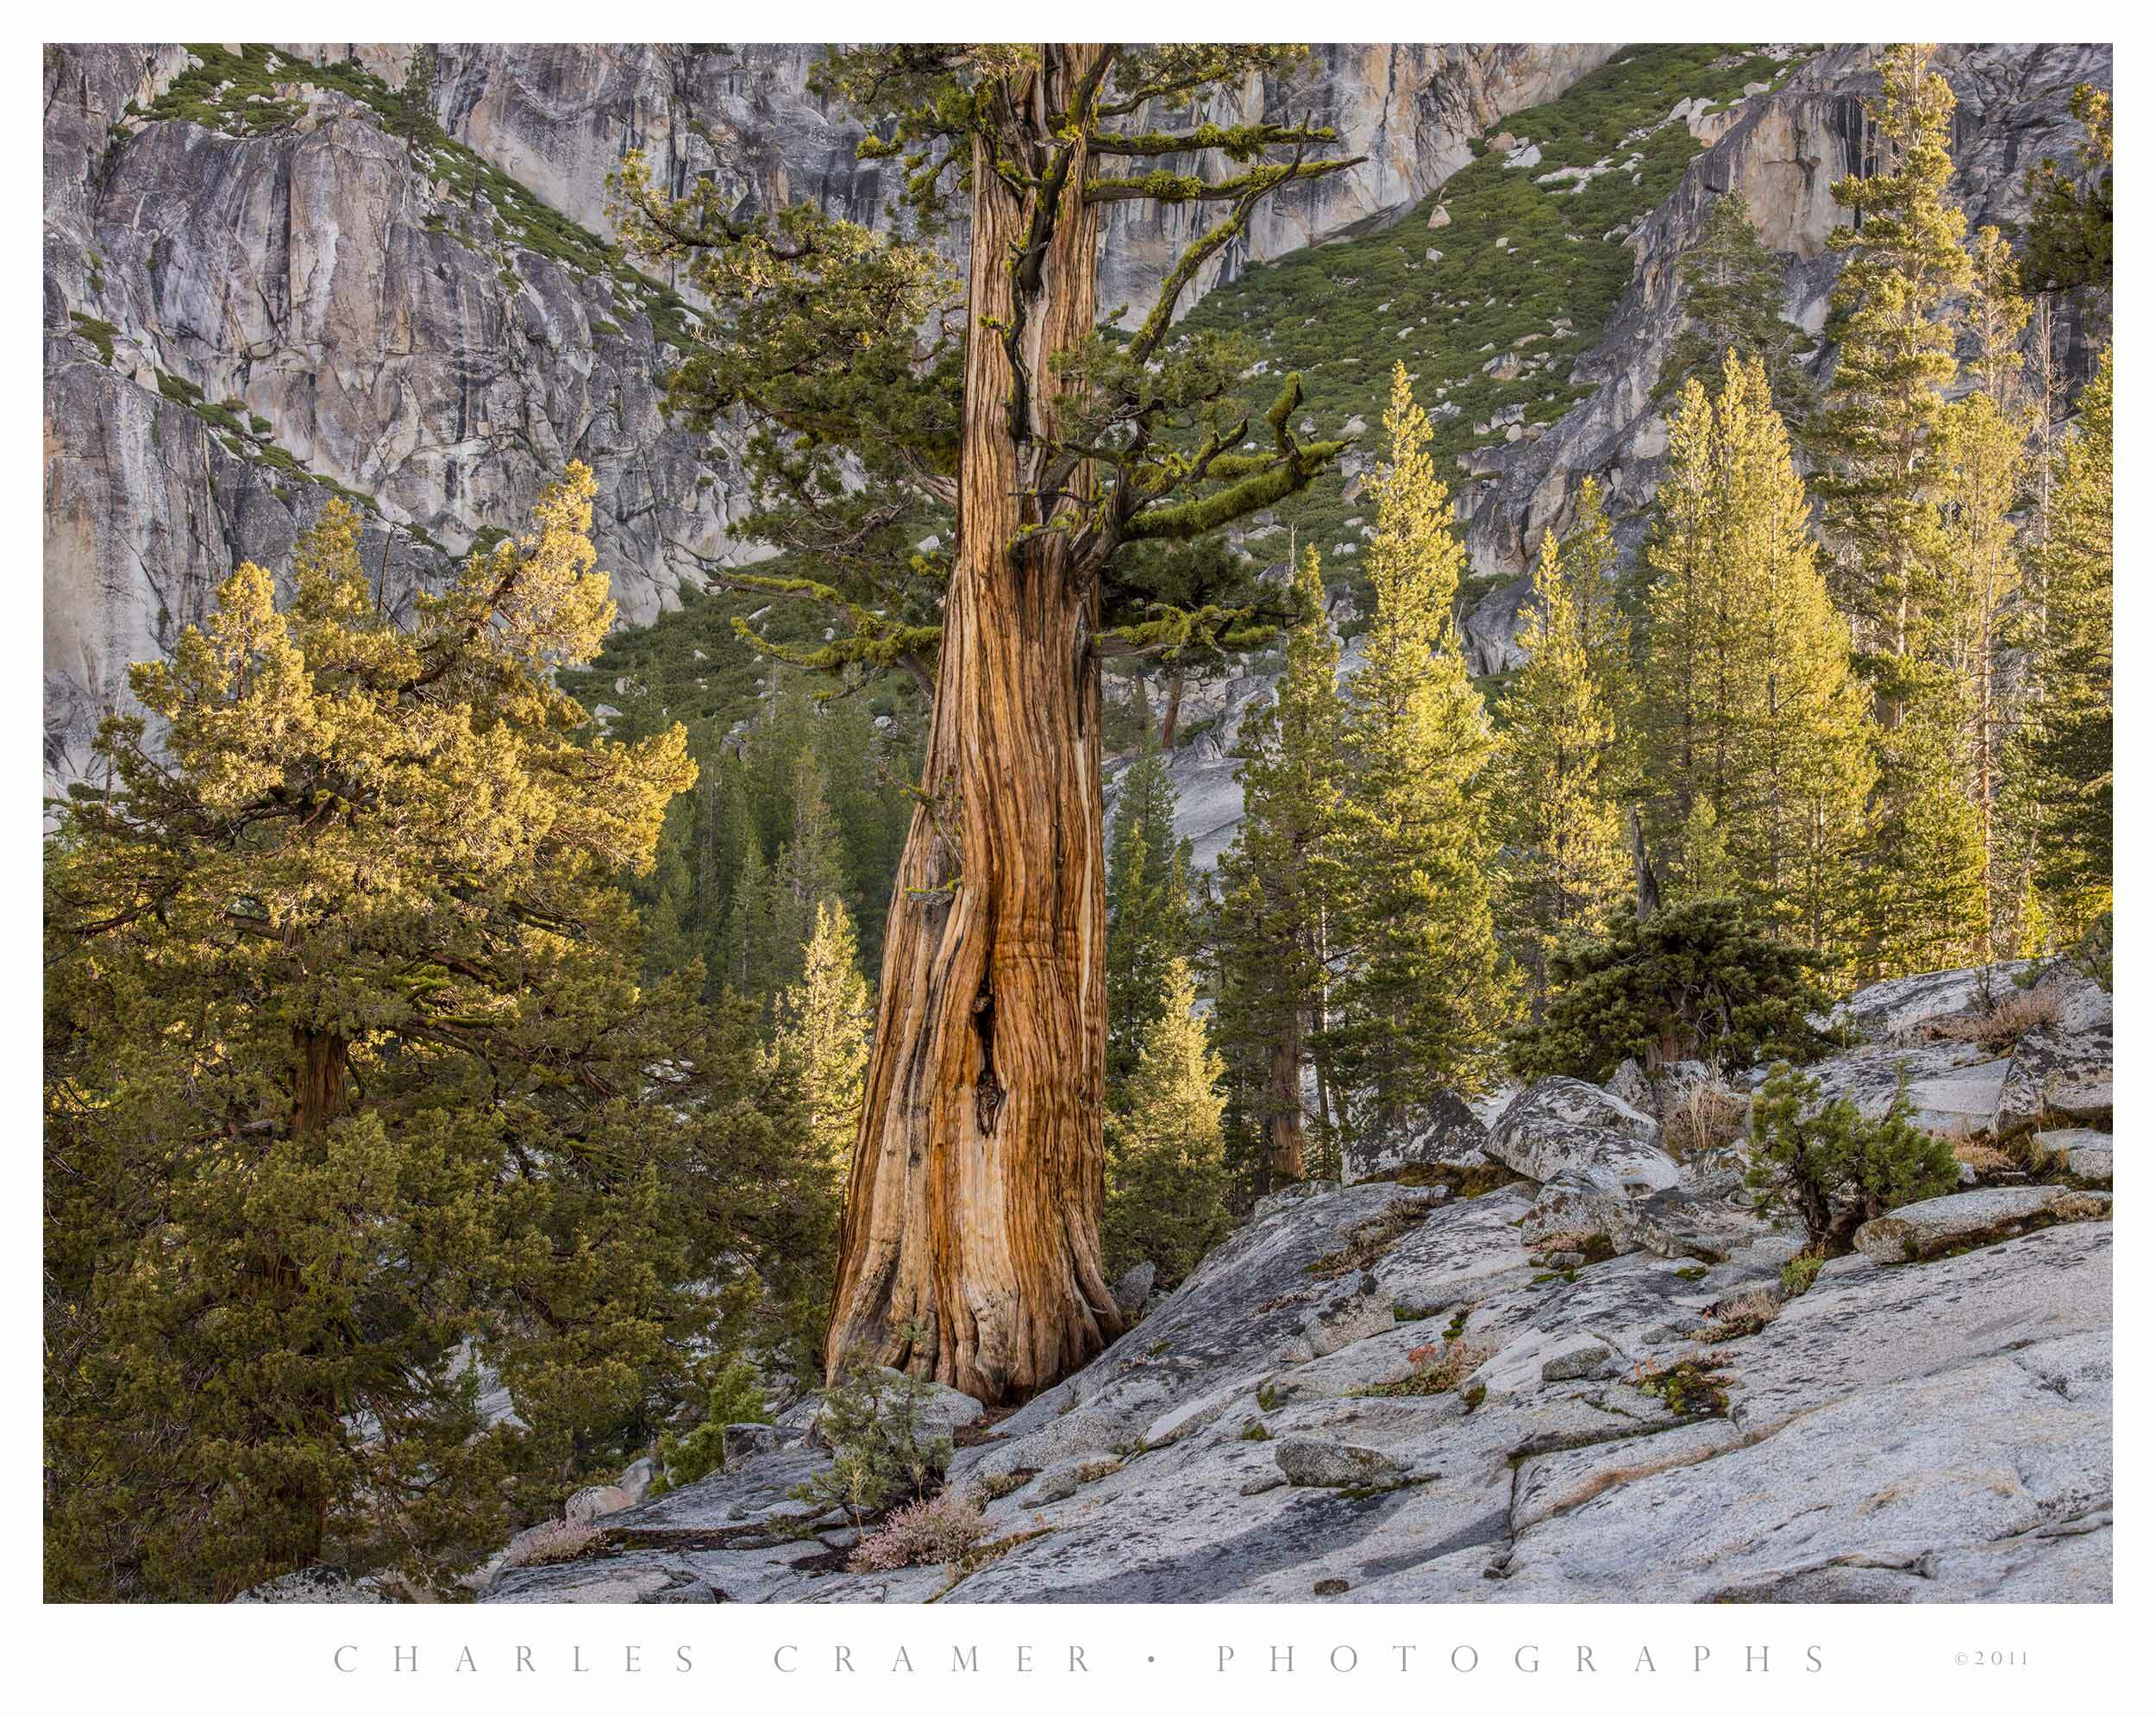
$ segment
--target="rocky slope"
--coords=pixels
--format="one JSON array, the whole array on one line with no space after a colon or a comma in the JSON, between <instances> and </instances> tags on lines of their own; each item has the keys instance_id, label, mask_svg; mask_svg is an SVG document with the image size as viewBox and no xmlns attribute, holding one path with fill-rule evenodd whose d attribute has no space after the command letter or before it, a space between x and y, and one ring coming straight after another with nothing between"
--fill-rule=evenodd
<instances>
[{"instance_id":1,"label":"rocky slope","mask_svg":"<svg viewBox=\"0 0 2156 1716\"><path fill-rule=\"evenodd\" d=\"M2109 998L2084 980L2057 980L2053 1011L1984 1069L1927 1062L2008 980L2003 970L1905 980L1860 993L1850 1013L1868 1040L1824 1070L1828 1084L1867 1090L1909 1060L1924 1124L2007 1143L2067 1117L2014 1102L2014 1088L2075 1089L2079 1130L2042 1132L2012 1168L1965 1145L1987 1184L1891 1212L1794 1297L1782 1271L1802 1242L1745 1193L1740 1148L1680 1152L1679 1132L1624 1093L1557 1079L1521 1092L1486 1130L1451 1105L1383 1181L1278 1196L1091 1367L997 1424L961 1395L939 1398L943 1422L962 1427L951 1481L985 1500L986 1541L962 1565L845 1571L856 1531L787 1492L829 1464L807 1402L772 1428L743 1427L733 1469L633 1508L628 1491L592 1495L600 1533L573 1561L494 1569L488 1601L2103 1601L2110 1597L2112 1309L2109 1102Z\"/></svg>"},{"instance_id":2,"label":"rocky slope","mask_svg":"<svg viewBox=\"0 0 2156 1716\"><path fill-rule=\"evenodd\" d=\"M487 534L518 528L539 485L573 457L590 462L599 479L599 542L628 623L647 622L674 603L681 580L757 553L728 534L742 502L726 439L692 435L661 418L658 391L693 312L670 289L630 269L609 245L604 179L626 147L642 146L673 184L721 171L749 202L769 206L806 197L859 219L879 219L892 191L882 168L855 160L858 129L805 92L813 47L432 44L417 80L411 46L285 43L272 50L103 44L47 48L45 58L46 767L54 788L79 774L97 717L126 702L126 665L163 651L239 561L277 566L329 496L344 490L369 505L368 555L394 602ZM1355 222L1397 215L1465 160L1466 142L1513 109L1549 98L1608 55L1609 47L1418 45L1326 48L1307 79L1244 90L1209 116L1313 111L1368 162L1276 203L1213 271L1216 279ZM1141 312L1183 236L1185 210L1152 217L1119 207L1104 241L1104 298Z\"/></svg>"},{"instance_id":3,"label":"rocky slope","mask_svg":"<svg viewBox=\"0 0 2156 1716\"><path fill-rule=\"evenodd\" d=\"M1654 396L1662 366L1680 328L1678 258L1698 241L1715 197L1741 194L1765 244L1785 259L1784 316L1814 334L1822 329L1839 260L1827 247L1828 234L1849 220L1830 195L1833 183L1865 166L1864 98L1877 90L1869 48L1845 47L1817 55L1780 88L1714 116L1713 144L1690 165L1679 188L1632 233L1633 278L1596 346L1581 356L1570 379L1595 391L1536 441L1494 451L1488 480L1467 485L1461 502L1475 571L1510 575L1475 609L1466 625L1476 672L1520 665L1514 637L1535 552L1545 529L1566 530L1579 479L1592 475L1604 482L1626 545L1638 542L1667 444L1664 423ZM1946 46L1934 62L1956 93L1953 191L1967 212L1971 232L1986 222L2012 228L2028 215L2022 175L2045 156L2067 160L2080 134L2067 105L2077 83L2111 85L2111 50L2105 45L2045 44ZM2085 375L2090 360L2080 327L2071 323L2063 332L2070 372ZM1831 370L1832 348L1821 347L1813 366L1821 377Z\"/></svg>"}]
</instances>

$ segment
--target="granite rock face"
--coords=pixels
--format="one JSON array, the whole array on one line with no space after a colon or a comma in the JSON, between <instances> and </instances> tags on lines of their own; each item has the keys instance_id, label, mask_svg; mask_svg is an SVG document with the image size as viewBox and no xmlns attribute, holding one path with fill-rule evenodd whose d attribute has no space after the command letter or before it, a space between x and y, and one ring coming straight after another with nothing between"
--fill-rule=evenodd
<instances>
[{"instance_id":1,"label":"granite rock face","mask_svg":"<svg viewBox=\"0 0 2156 1716\"><path fill-rule=\"evenodd\" d=\"M888 166L856 160L860 126L807 91L818 45L431 44L430 101L449 147L417 147L324 68L354 62L383 98L405 86L415 57L408 44L277 44L271 70L295 115L289 123L210 122L158 105L193 59L177 45L50 46L44 55L45 761L48 789L80 777L97 719L130 706L126 667L163 654L240 561L283 567L293 541L339 487L371 501L365 553L392 605L405 602L484 533L520 529L540 486L574 458L593 467L600 493L594 533L625 623L648 623L708 569L761 557L731 534L745 498L731 436L697 435L663 417L659 403L688 308L611 254L605 180L628 147L643 147L662 184L715 173L751 208L808 199L857 220L882 222L898 185ZM1218 260L1204 285L1363 220L1395 216L1466 160L1467 141L1509 110L1550 99L1608 56L1608 45L1329 47L1294 85L1257 84L1216 102L1208 119L1314 113L1363 164L1283 197ZM1199 212L1116 205L1106 227L1101 299L1141 316Z\"/></svg>"},{"instance_id":2,"label":"granite rock face","mask_svg":"<svg viewBox=\"0 0 2156 1716\"><path fill-rule=\"evenodd\" d=\"M1580 478L1602 479L1623 546L1636 547L1666 449L1666 426L1656 391L1662 366L1680 329L1678 259L1700 236L1718 196L1741 194L1766 246L1784 255L1786 318L1818 334L1839 263L1827 247L1828 234L1850 218L1832 199L1831 185L1858 168L1864 138L1863 98L1877 91L1871 49L1852 46L1820 53L1778 89L1734 105L1711 145L1690 165L1677 191L1631 233L1633 274L1597 346L1581 357L1570 379L1595 391L1538 438L1497 451L1489 481L1471 485L1461 504L1470 554L1477 574L1512 573L1471 611L1465 626L1472 671L1487 673L1522 664L1515 635L1530 589L1532 557L1545 529L1567 530ZM2080 133L2067 104L2078 82L2111 86L2111 50L2104 45L1982 44L1942 46L1934 63L1956 92L1953 191L1968 212L1970 227L2027 218L2023 172L2046 154L2066 160ZM2065 329L2069 371L2084 374L2094 358L2077 325ZM1821 376L1831 372L1832 347L1821 346L1813 365Z\"/></svg>"},{"instance_id":3,"label":"granite rock face","mask_svg":"<svg viewBox=\"0 0 2156 1716\"><path fill-rule=\"evenodd\" d=\"M1135 1330L1090 1365L957 1451L950 1480L981 1496L997 1554L953 1582L943 1567L856 1575L837 1565L849 1533L784 1496L827 1456L795 1443L605 1522L615 1535L596 1560L506 1574L488 1600L683 1600L691 1583L732 1601L1291 1601L1323 1591L1351 1601L2105 1600L2110 1593L2110 1223L2090 1218L2001 1239L1981 1250L1883 1269L1860 1252L1834 1262L1757 1332L1732 1337L1714 1326L1726 1302L1771 1288L1796 1240L1757 1218L1712 1266L1634 1253L1557 1277L1535 1268L1519 1231L1532 1188L1433 1200L1393 1185L1312 1190L1244 1226ZM1308 1315L1337 1300L1349 1280L1405 1318L1308 1359L1286 1350ZM1457 1340L1473 1349L1454 1389L1407 1390L1433 1349ZM1328 1273L1345 1254L1359 1258L1369 1281ZM1691 1396L1667 1386L1671 1374L1705 1379Z\"/></svg>"}]
</instances>

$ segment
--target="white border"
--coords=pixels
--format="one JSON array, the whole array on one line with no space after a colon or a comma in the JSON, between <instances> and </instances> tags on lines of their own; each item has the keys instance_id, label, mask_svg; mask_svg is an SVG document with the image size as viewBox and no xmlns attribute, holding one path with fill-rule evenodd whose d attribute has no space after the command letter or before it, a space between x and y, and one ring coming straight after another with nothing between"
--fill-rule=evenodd
<instances>
[{"instance_id":1,"label":"white border","mask_svg":"<svg viewBox=\"0 0 2156 1716\"><path fill-rule=\"evenodd\" d=\"M40 1603L38 1280L38 876L41 644L18 623L15 669L1 678L17 739L0 794L15 832L0 851L1 929L16 980L0 988L0 1066L20 1144L12 1159L4 1376L13 1409L0 1416L9 1553L1 1588L12 1615L0 1668L28 1708L230 1711L284 1701L323 1711L592 1708L594 1700L726 1709L743 1703L906 1711L1023 1699L1027 1709L1097 1711L1104 1695L1155 1710L1200 1699L1235 1712L1362 1707L1432 1711L1465 1701L1644 1709L1820 1709L1821 1699L2017 1713L2065 1694L2122 1705L2132 1649L2126 1619L2148 1594L2140 1533L2142 1463L2127 1445L2116 1471L2121 1516L2115 1607L1972 1609L1515 1606L926 1608L72 1608ZM968 0L906 9L815 3L730 17L708 7L615 5L604 13L540 0L513 8L376 5L325 16L257 3L184 9L116 3L34 14L16 25L8 269L0 277L13 335L8 473L19 590L40 586L42 447L28 445L41 368L29 335L41 323L41 139L28 77L42 38L278 40L348 20L373 40L468 39L684 39L749 22L839 40L1006 34L1017 10ZM1437 25L1534 40L1600 40L1629 21L1639 40L1714 39L1735 22L1727 6L1542 4L1473 16L1397 5L1093 3L1041 7L1098 34L1115 22L1145 37L1272 39L1413 40ZM2033 23L2066 27L2075 41L2119 37L2118 128L2126 139L2117 318L2128 354L2120 454L2128 472L2141 467L2137 312L2146 233L2132 213L2150 167L2133 142L2143 110L2140 16L2103 4L2034 16L2026 5L1827 4L1785 10L1764 22L1811 40L2016 39ZM2122 865L2118 1007L2122 1069L2137 1064L2148 957L2138 861ZM2151 805L2138 759L2155 735L2134 674L2119 686L2121 849L2146 854ZM2117 624L2128 664L2153 649L2145 514L2123 513ZM2120 1248L2121 1352L2131 1360L2147 1328L2146 1256L2131 1242ZM2130 1436L2150 1420L2147 1368L2128 1362L2118 1375L2118 1419ZM2131 1075L2122 1082L2122 1131L2134 1132L2146 1106ZM954 1670L953 1647L977 1649L978 1673ZM2123 1223L2138 1223L2131 1148ZM2026 1655L2026 1667L1971 1663L1995 1652ZM840 1644L857 1667L850 1675L832 1666ZM1070 1645L1085 1651L1087 1672L1069 1671Z\"/></svg>"}]
</instances>

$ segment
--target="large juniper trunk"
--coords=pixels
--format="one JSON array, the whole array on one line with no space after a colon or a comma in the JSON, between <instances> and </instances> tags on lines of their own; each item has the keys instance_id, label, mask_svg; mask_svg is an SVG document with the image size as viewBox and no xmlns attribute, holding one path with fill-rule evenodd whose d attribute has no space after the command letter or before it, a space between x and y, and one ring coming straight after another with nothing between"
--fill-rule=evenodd
<instances>
[{"instance_id":1,"label":"large juniper trunk","mask_svg":"<svg viewBox=\"0 0 2156 1716\"><path fill-rule=\"evenodd\" d=\"M924 782L893 898L861 1135L852 1166L828 1357L853 1345L992 1402L1026 1397L1086 1362L1120 1330L1100 1262L1105 1033L1105 911L1094 582L1068 565L1066 534L1044 526L1071 501L1038 496L1056 376L1051 357L1079 348L1095 323L1096 215L1083 204L1084 152L1043 210L1043 191L1014 192L976 141L958 550L948 591ZM1038 135L1098 60L1099 49L1067 46L1026 91Z\"/></svg>"}]
</instances>

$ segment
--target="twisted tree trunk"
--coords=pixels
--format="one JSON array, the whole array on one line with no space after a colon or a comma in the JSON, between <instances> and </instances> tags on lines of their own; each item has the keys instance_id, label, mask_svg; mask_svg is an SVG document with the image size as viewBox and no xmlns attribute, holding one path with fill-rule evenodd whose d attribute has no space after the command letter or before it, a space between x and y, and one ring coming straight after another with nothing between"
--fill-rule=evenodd
<instances>
[{"instance_id":1,"label":"twisted tree trunk","mask_svg":"<svg viewBox=\"0 0 2156 1716\"><path fill-rule=\"evenodd\" d=\"M863 1115L851 1171L826 1361L853 1346L992 1402L1022 1400L1084 1363L1120 1331L1100 1260L1105 1036L1105 924L1096 579L1069 563L1067 534L1044 526L1092 488L1082 469L1061 496L1044 493L1054 400L1064 385L1050 360L1079 348L1095 326L1096 215L1083 204L1084 152L1045 210L1041 189L1016 192L976 141L957 554L948 590L924 781L893 896ZM1102 50L1069 45L1026 90L1028 130L1044 140Z\"/></svg>"}]
</instances>

